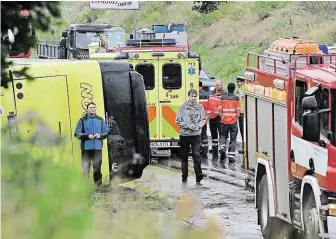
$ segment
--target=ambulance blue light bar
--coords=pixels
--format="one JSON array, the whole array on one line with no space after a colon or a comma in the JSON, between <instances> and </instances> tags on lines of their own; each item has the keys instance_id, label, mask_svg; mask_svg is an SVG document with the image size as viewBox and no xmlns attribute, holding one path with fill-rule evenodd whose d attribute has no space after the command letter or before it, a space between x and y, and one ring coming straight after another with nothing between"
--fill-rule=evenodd
<instances>
[{"instance_id":1,"label":"ambulance blue light bar","mask_svg":"<svg viewBox=\"0 0 336 239\"><path fill-rule=\"evenodd\" d=\"M127 40L126 43L127 46L154 46L171 45L176 45L176 40L174 39L147 39L143 40L137 39L129 39L131 40Z\"/></svg>"}]
</instances>

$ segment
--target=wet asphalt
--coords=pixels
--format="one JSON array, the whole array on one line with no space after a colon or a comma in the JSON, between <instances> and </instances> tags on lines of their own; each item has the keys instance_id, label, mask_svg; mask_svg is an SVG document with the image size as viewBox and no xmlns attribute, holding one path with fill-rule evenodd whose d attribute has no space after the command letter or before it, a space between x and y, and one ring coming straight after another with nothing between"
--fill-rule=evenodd
<instances>
[{"instance_id":1,"label":"wet asphalt","mask_svg":"<svg viewBox=\"0 0 336 239\"><path fill-rule=\"evenodd\" d=\"M262 238L259 225L257 223L257 213L254 203L254 190L247 186L246 179L248 176L240 167L239 159L237 160L236 171L224 168L219 165L206 164L202 166L203 172L206 177L202 180L201 185L197 185L194 177L192 161L190 157L188 183L181 183L180 163L177 157L164 160L153 159L151 164L145 169L142 177L136 180L139 187L146 187L163 195L167 195L171 201L176 201L186 195L190 195L195 203L197 209L193 216L185 221L190 225L197 227L204 227L210 218L214 218L225 234L225 238L239 239Z\"/></svg>"}]
</instances>

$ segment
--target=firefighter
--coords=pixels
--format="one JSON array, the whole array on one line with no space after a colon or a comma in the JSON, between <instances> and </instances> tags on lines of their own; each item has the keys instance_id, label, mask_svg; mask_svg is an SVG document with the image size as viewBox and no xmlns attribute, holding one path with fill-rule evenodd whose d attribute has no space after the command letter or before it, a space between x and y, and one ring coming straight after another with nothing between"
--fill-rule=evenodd
<instances>
[{"instance_id":1,"label":"firefighter","mask_svg":"<svg viewBox=\"0 0 336 239\"><path fill-rule=\"evenodd\" d=\"M221 163L224 163L226 156L226 142L229 135L230 135L230 140L228 152L229 165L234 165L235 161L236 139L238 132L238 127L237 122L241 111L240 106L240 100L238 96L234 94L235 88L235 83L229 83L227 88L229 93L224 94L221 99L222 111L221 123L220 142L219 153L220 151L220 159Z\"/></svg>"},{"instance_id":2,"label":"firefighter","mask_svg":"<svg viewBox=\"0 0 336 239\"><path fill-rule=\"evenodd\" d=\"M239 96L240 100L241 108L241 112L238 119L239 128L242 140L242 149L238 151L240 152L238 153L243 153L244 151L244 119L245 105L244 94L245 80L242 76L238 76L236 79L237 85L237 92Z\"/></svg>"},{"instance_id":3,"label":"firefighter","mask_svg":"<svg viewBox=\"0 0 336 239\"><path fill-rule=\"evenodd\" d=\"M92 102L87 104L87 111L84 117L78 120L77 126L75 130L75 137L81 141L82 159L82 168L84 176L87 178L89 177L91 160L93 165L93 179L96 185L100 186L102 182L101 165L102 167L102 155L103 139L107 138L108 131L108 127L103 118L96 115L96 104Z\"/></svg>"},{"instance_id":4,"label":"firefighter","mask_svg":"<svg viewBox=\"0 0 336 239\"><path fill-rule=\"evenodd\" d=\"M212 160L217 162L218 158L218 137L220 133L220 125L221 119L219 111L217 112L219 113L211 113L209 123L212 141ZM209 96L209 102L217 99L220 100L222 96L226 93L225 89L223 89L223 84L221 80L216 80L216 84L215 89Z\"/></svg>"},{"instance_id":5,"label":"firefighter","mask_svg":"<svg viewBox=\"0 0 336 239\"><path fill-rule=\"evenodd\" d=\"M206 163L207 163L208 157L208 145L207 126L207 119L206 117L206 121L203 127L202 126L201 137L201 153L200 153L202 161L203 161ZM209 95L207 92L203 90L202 83L203 82L199 81L199 96L200 102L203 106L205 110L206 109L206 105Z\"/></svg>"},{"instance_id":6,"label":"firefighter","mask_svg":"<svg viewBox=\"0 0 336 239\"><path fill-rule=\"evenodd\" d=\"M198 94L195 89L191 89L188 93L189 100L184 103L179 109L176 119L176 123L180 126L181 166L182 172L182 182L185 183L187 182L188 174L188 163L189 149L191 144L192 155L194 166L195 173L196 177L196 183L200 183L203 178L200 156L201 132L202 128L205 123L206 119L204 109L202 105L197 102L197 98Z\"/></svg>"}]
</instances>

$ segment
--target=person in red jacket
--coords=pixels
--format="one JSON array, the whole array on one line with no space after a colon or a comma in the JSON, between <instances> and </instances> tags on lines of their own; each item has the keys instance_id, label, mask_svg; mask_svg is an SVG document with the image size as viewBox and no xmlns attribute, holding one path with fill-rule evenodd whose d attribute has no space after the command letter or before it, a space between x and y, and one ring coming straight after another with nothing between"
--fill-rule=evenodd
<instances>
[{"instance_id":1,"label":"person in red jacket","mask_svg":"<svg viewBox=\"0 0 336 239\"><path fill-rule=\"evenodd\" d=\"M234 94L235 88L235 83L229 83L227 88L229 93L224 94L221 99L222 110L221 125L221 129L219 142L220 146L219 145L220 159L221 163L224 163L226 156L226 143L229 133L230 135L230 140L228 152L229 165L234 165L235 161L236 140L238 132L238 127L237 122L241 111L240 100L238 96Z\"/></svg>"},{"instance_id":2,"label":"person in red jacket","mask_svg":"<svg viewBox=\"0 0 336 239\"><path fill-rule=\"evenodd\" d=\"M209 96L209 101L208 103L210 108L216 108L217 112L213 112L210 114L210 118L209 123L212 141L212 159L215 163L218 159L218 137L220 133L220 121L221 121L219 105L220 107L220 100L222 96L227 92L224 88L223 90L223 84L221 80L217 80L216 83L215 89Z\"/></svg>"}]
</instances>

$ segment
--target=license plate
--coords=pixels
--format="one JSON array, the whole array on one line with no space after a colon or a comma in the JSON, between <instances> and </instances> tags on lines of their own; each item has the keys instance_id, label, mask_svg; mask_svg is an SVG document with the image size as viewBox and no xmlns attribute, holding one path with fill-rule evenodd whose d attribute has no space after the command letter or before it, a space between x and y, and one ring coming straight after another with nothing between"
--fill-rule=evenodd
<instances>
[{"instance_id":1,"label":"license plate","mask_svg":"<svg viewBox=\"0 0 336 239\"><path fill-rule=\"evenodd\" d=\"M171 145L171 143L169 142L151 142L151 147L170 147Z\"/></svg>"}]
</instances>

